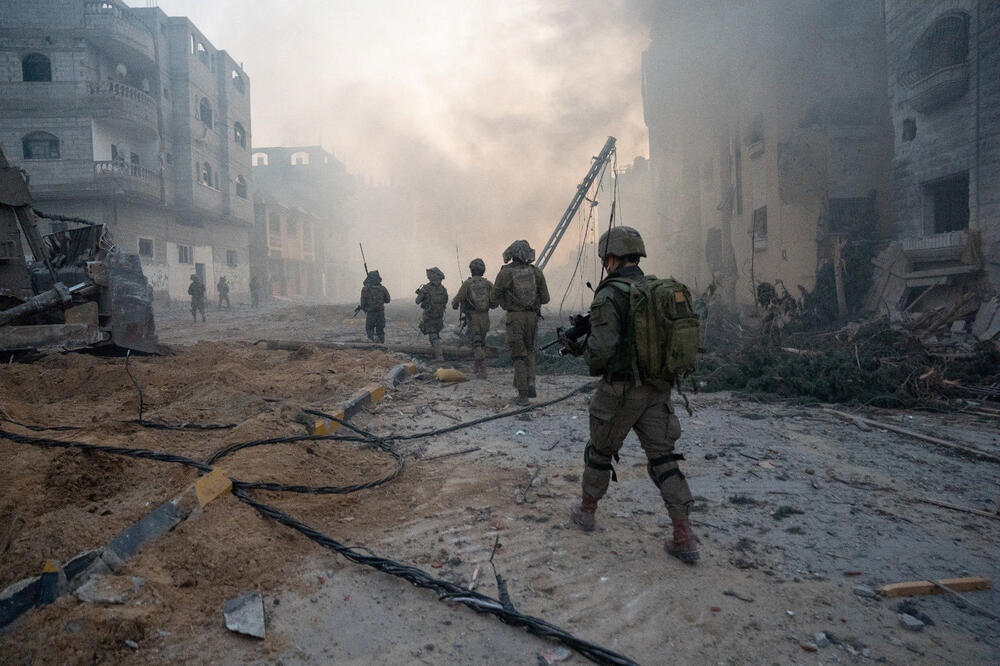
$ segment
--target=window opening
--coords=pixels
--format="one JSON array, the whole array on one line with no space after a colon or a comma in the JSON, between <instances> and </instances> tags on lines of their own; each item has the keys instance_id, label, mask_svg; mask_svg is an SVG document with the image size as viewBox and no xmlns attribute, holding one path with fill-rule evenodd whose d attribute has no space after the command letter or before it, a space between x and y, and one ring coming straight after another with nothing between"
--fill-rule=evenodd
<instances>
[{"instance_id":1,"label":"window opening","mask_svg":"<svg viewBox=\"0 0 1000 666\"><path fill-rule=\"evenodd\" d=\"M178 245L178 262L181 264L189 264L193 263L193 250L191 246L183 245Z\"/></svg>"},{"instance_id":2,"label":"window opening","mask_svg":"<svg viewBox=\"0 0 1000 666\"><path fill-rule=\"evenodd\" d=\"M227 262L227 266L233 268L237 267L238 260L238 256L236 250L227 250L226 253Z\"/></svg>"},{"instance_id":3,"label":"window opening","mask_svg":"<svg viewBox=\"0 0 1000 666\"><path fill-rule=\"evenodd\" d=\"M48 57L40 53L30 53L22 61L22 80L26 82L39 82L52 81L51 61Z\"/></svg>"},{"instance_id":4,"label":"window opening","mask_svg":"<svg viewBox=\"0 0 1000 666\"><path fill-rule=\"evenodd\" d=\"M969 173L966 171L925 185L924 189L930 201L933 218L933 233L944 233L962 230L968 228L970 216L969 201Z\"/></svg>"},{"instance_id":5,"label":"window opening","mask_svg":"<svg viewBox=\"0 0 1000 666\"><path fill-rule=\"evenodd\" d=\"M753 212L752 227L753 241L755 249L767 247L767 242L768 229L767 220L767 211L766 206L755 209Z\"/></svg>"},{"instance_id":6,"label":"window opening","mask_svg":"<svg viewBox=\"0 0 1000 666\"><path fill-rule=\"evenodd\" d=\"M247 192L247 182L245 178L241 175L237 177L235 183L236 195L242 198L246 199L248 195Z\"/></svg>"},{"instance_id":7,"label":"window opening","mask_svg":"<svg viewBox=\"0 0 1000 666\"><path fill-rule=\"evenodd\" d=\"M241 123L237 122L233 125L234 135L234 141L239 145L244 148L246 148L246 133L244 128Z\"/></svg>"},{"instance_id":8,"label":"window opening","mask_svg":"<svg viewBox=\"0 0 1000 666\"><path fill-rule=\"evenodd\" d=\"M140 257L151 258L154 256L154 241L151 239L139 237L138 240L138 253Z\"/></svg>"},{"instance_id":9,"label":"window opening","mask_svg":"<svg viewBox=\"0 0 1000 666\"><path fill-rule=\"evenodd\" d=\"M211 129L213 126L213 112L211 106L206 98L202 98L199 105L199 118L205 126Z\"/></svg>"},{"instance_id":10,"label":"window opening","mask_svg":"<svg viewBox=\"0 0 1000 666\"><path fill-rule=\"evenodd\" d=\"M233 70L231 78L234 88L241 93L245 93L245 86L243 78L236 70Z\"/></svg>"},{"instance_id":11,"label":"window opening","mask_svg":"<svg viewBox=\"0 0 1000 666\"><path fill-rule=\"evenodd\" d=\"M60 159L60 149L59 140L55 135L42 131L39 131L31 133L24 137L22 144L24 160L41 159Z\"/></svg>"}]
</instances>

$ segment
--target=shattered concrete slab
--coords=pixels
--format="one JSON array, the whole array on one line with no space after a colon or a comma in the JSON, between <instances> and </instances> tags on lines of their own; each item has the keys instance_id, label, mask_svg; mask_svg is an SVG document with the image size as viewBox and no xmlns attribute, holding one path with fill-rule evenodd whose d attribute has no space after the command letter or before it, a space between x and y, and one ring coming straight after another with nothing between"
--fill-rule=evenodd
<instances>
[{"instance_id":1,"label":"shattered concrete slab","mask_svg":"<svg viewBox=\"0 0 1000 666\"><path fill-rule=\"evenodd\" d=\"M259 592L252 591L239 597L227 601L224 607L224 614L227 628L231 631L262 639L265 638L265 623L263 601Z\"/></svg>"}]
</instances>

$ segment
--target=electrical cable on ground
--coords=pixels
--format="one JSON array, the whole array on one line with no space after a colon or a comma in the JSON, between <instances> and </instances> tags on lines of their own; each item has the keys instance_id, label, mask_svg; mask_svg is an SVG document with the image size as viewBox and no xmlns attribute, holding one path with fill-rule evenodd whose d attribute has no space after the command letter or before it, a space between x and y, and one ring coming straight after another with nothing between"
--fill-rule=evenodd
<instances>
[{"instance_id":1,"label":"electrical cable on ground","mask_svg":"<svg viewBox=\"0 0 1000 666\"><path fill-rule=\"evenodd\" d=\"M436 578L426 571L379 556L365 548L347 546L276 508L254 499L249 491L262 490L322 494L341 494L374 488L388 483L397 477L403 469L404 457L392 445L392 441L420 439L472 427L479 424L528 412L556 404L593 388L592 382L557 398L521 408L438 429L405 435L379 437L331 415L313 409L306 412L330 419L354 432L359 436L317 435L295 435L231 444L216 451L204 463L182 456L144 449L129 449L22 435L0 429L0 438L17 443L48 448L70 448L185 465L206 473L211 471L215 462L240 450L257 446L300 441L336 441L362 443L392 455L395 461L394 470L378 480L341 487L292 485L264 482L250 482L233 479L233 495L263 516L297 531L316 543L334 551L351 561L403 579L415 586L434 591L440 600L463 604L476 612L492 615L507 624L519 627L534 635L559 642L596 663L633 666L637 663L623 655L580 638L544 620L517 611L512 604L501 576L496 574L500 599L496 599L443 579ZM66 429L71 426L38 427L45 430ZM136 389L140 391L140 409L142 404L141 391L132 376ZM140 414L138 425L144 425Z\"/></svg>"}]
</instances>

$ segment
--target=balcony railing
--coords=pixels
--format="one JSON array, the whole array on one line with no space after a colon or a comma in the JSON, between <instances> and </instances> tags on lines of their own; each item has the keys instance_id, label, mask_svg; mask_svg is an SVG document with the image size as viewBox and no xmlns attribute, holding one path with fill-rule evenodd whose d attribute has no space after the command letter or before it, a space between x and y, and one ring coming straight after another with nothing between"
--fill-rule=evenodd
<instances>
[{"instance_id":1,"label":"balcony railing","mask_svg":"<svg viewBox=\"0 0 1000 666\"><path fill-rule=\"evenodd\" d=\"M119 160L110 160L106 161L97 161L93 163L95 177L102 177L109 176L114 177L125 177L155 180L159 177L159 172L154 170L140 165Z\"/></svg>"},{"instance_id":2,"label":"balcony railing","mask_svg":"<svg viewBox=\"0 0 1000 666\"><path fill-rule=\"evenodd\" d=\"M963 96L969 88L970 72L969 63L964 62L939 69L923 79L913 81L903 78L903 82L910 87L911 93L909 103L918 112L925 113Z\"/></svg>"},{"instance_id":3,"label":"balcony railing","mask_svg":"<svg viewBox=\"0 0 1000 666\"><path fill-rule=\"evenodd\" d=\"M106 81L102 82L86 82L88 95L111 95L132 101L140 105L155 111L156 105L156 100L150 95L138 89L123 83L114 81Z\"/></svg>"}]
</instances>

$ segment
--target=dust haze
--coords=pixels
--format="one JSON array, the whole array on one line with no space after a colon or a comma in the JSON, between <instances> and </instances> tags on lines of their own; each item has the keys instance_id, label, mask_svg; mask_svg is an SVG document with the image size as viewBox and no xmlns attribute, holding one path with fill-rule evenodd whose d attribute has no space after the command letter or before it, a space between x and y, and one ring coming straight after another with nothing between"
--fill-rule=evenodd
<instances>
[{"instance_id":1,"label":"dust haze","mask_svg":"<svg viewBox=\"0 0 1000 666\"><path fill-rule=\"evenodd\" d=\"M641 103L640 59L649 35L641 6L634 2L390 2L254 1L251 11L244 2L161 1L158 5L170 15L188 15L202 31L244 65L252 81L253 146L322 144L365 182L402 189L411 206L411 219L355 219L344 241L364 240L371 266L380 268L390 289L404 295L424 280L423 267L438 264L448 275L447 285L458 288L455 245L459 246L464 276L471 257L483 256L489 277L500 267L500 253L513 239L526 238L540 250L607 135L617 136L619 164L648 152ZM565 243L550 265L553 269L574 259L578 248ZM361 279L360 264L344 271Z\"/></svg>"}]
</instances>

